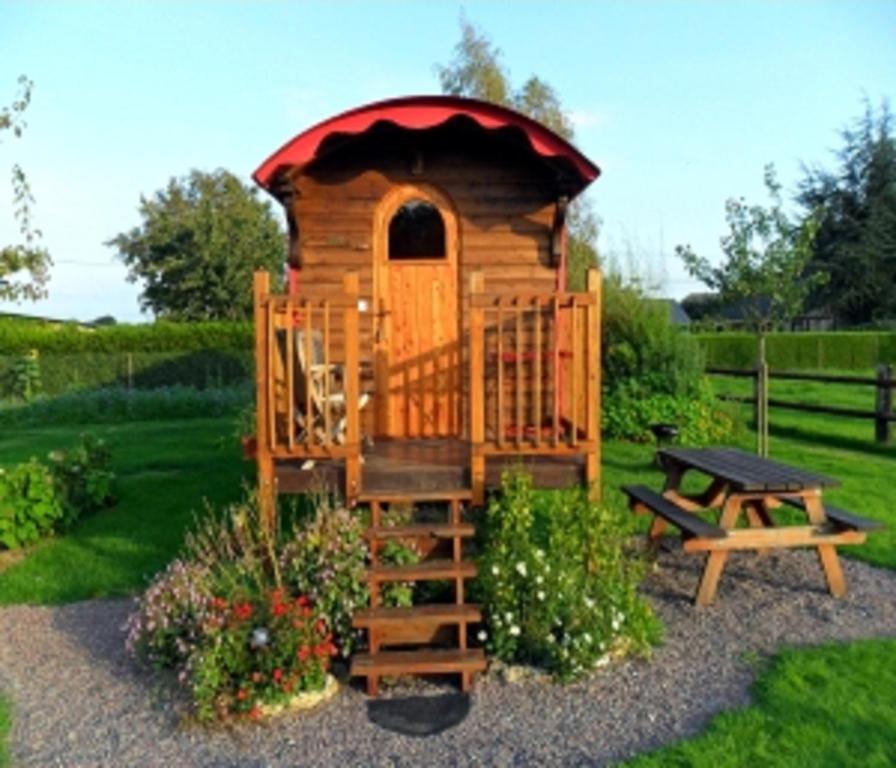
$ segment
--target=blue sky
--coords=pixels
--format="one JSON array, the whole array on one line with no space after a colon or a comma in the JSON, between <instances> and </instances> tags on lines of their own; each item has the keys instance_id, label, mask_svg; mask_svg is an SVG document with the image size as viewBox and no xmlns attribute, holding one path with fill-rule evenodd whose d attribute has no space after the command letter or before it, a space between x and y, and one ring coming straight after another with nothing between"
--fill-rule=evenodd
<instances>
[{"instance_id":1,"label":"blue sky","mask_svg":"<svg viewBox=\"0 0 896 768\"><path fill-rule=\"evenodd\" d=\"M227 168L246 179L262 159L296 133L345 108L390 96L439 92L433 65L450 60L462 10L501 47L504 63L517 84L534 72L552 84L575 120L578 146L605 171L589 193L602 220L600 250L660 283L659 292L678 297L701 287L686 276L674 256L674 244L686 242L715 259L724 229L723 203L732 194L763 200L762 166L774 161L786 190L794 189L802 162L831 163L830 150L839 145L837 130L863 111L862 98L896 100L896 2L434 2L0 2L0 105L12 101L17 76L24 72L36 82L25 138L0 143L0 243L15 240L8 173L13 161L25 167L37 199L35 214L55 261L48 301L0 308L87 320L105 314L139 322L138 292L103 241L139 223L138 200L191 169Z\"/></svg>"}]
</instances>

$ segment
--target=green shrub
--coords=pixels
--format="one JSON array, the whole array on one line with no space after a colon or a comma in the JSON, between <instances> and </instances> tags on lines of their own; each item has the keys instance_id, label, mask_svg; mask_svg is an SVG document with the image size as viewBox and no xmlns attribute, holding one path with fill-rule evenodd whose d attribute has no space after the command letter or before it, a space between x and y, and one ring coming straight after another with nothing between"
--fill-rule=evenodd
<instances>
[{"instance_id":1,"label":"green shrub","mask_svg":"<svg viewBox=\"0 0 896 768\"><path fill-rule=\"evenodd\" d=\"M8 471L0 469L0 544L9 549L13 549L33 543L42 537L52 532L65 515L65 507L50 468L33 458Z\"/></svg>"},{"instance_id":2,"label":"green shrub","mask_svg":"<svg viewBox=\"0 0 896 768\"><path fill-rule=\"evenodd\" d=\"M115 475L111 468L111 454L105 442L88 434L84 434L79 445L67 451L54 451L49 454L50 465L58 493L62 500L65 512L58 529L70 527L81 517L98 511L111 505L115 501L114 491Z\"/></svg>"},{"instance_id":3,"label":"green shrub","mask_svg":"<svg viewBox=\"0 0 896 768\"><path fill-rule=\"evenodd\" d=\"M172 670L190 696L196 716L202 721L244 715L257 716L263 706L282 703L298 692L322 690L331 657L341 650L345 654L351 643L350 614L367 599L363 578L366 550L360 518L349 510L318 502L310 514L300 515L294 509L280 518L285 521L275 533L269 533L260 518L255 496L227 508L221 516L211 511L187 538L184 553L153 580L128 623L128 650L159 668Z\"/></svg>"},{"instance_id":4,"label":"green shrub","mask_svg":"<svg viewBox=\"0 0 896 768\"><path fill-rule=\"evenodd\" d=\"M37 350L32 349L26 353L13 357L8 369L3 377L6 381L6 388L12 397L28 402L41 391L41 380L39 355Z\"/></svg>"},{"instance_id":5,"label":"green shrub","mask_svg":"<svg viewBox=\"0 0 896 768\"><path fill-rule=\"evenodd\" d=\"M49 464L45 464L34 458L7 471L0 469L0 544L10 549L28 545L47 535L67 529L83 516L108 506L114 501L113 489L115 477L110 468L110 456L105 444L89 435L83 435L80 444L68 451L54 451L49 456Z\"/></svg>"},{"instance_id":6,"label":"green shrub","mask_svg":"<svg viewBox=\"0 0 896 768\"><path fill-rule=\"evenodd\" d=\"M658 639L660 626L648 605L636 591L645 569L643 560L627 548L632 523L626 514L590 501L582 489L543 496L541 504L536 503L528 474L513 471L502 478L502 493L490 502L484 518L482 550L476 587L483 608L486 627L479 635L491 653L504 662L535 664L564 681L576 679L606 662L612 652L648 653L651 643Z\"/></svg>"},{"instance_id":7,"label":"green shrub","mask_svg":"<svg viewBox=\"0 0 896 768\"><path fill-rule=\"evenodd\" d=\"M610 394L623 387L632 387L635 381L645 395L666 394L688 396L697 390L703 373L704 360L699 346L690 335L673 325L670 319L668 306L664 302L650 301L636 285L625 285L618 276L610 275L605 282L603 302L603 335L602 378L605 391Z\"/></svg>"},{"instance_id":8,"label":"green shrub","mask_svg":"<svg viewBox=\"0 0 896 768\"><path fill-rule=\"evenodd\" d=\"M604 399L602 405L602 433L607 438L628 440L635 442L650 442L655 439L650 429L650 424L665 423L677 425L679 429L677 441L685 445L703 445L724 443L732 438L737 430L737 422L730 412L718 404L712 386L707 380L703 380L695 393L688 397L665 394L644 394L642 389L636 385L631 387L623 386Z\"/></svg>"}]
</instances>

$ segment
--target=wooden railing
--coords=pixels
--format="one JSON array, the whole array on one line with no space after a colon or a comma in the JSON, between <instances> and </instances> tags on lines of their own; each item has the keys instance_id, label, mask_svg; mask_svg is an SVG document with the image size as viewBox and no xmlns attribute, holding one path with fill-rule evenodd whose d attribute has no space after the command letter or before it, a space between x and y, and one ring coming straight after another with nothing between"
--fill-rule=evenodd
<instances>
[{"instance_id":1,"label":"wooden railing","mask_svg":"<svg viewBox=\"0 0 896 768\"><path fill-rule=\"evenodd\" d=\"M326 294L316 293L314 299L271 294L267 272L256 272L254 278L254 300L258 462L260 488L273 481L273 460L278 459L345 459L346 494L353 497L359 489L360 446L358 273L346 274L342 291Z\"/></svg>"},{"instance_id":2,"label":"wooden railing","mask_svg":"<svg viewBox=\"0 0 896 768\"><path fill-rule=\"evenodd\" d=\"M472 274L469 304L470 332L470 402L471 472L474 502L481 503L484 492L485 459L489 455L556 455L585 454L585 479L591 486L597 482L599 463L600 373L600 272L590 269L586 293L522 293L515 295L486 293L482 272Z\"/></svg>"}]
</instances>

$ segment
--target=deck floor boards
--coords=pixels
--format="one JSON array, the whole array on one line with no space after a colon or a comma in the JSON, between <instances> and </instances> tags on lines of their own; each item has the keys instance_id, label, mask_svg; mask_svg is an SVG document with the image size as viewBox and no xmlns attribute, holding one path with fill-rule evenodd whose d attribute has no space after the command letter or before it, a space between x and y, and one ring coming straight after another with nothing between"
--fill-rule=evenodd
<instances>
[{"instance_id":1,"label":"deck floor boards","mask_svg":"<svg viewBox=\"0 0 896 768\"><path fill-rule=\"evenodd\" d=\"M364 460L361 471L361 493L368 496L377 493L420 493L453 492L470 489L470 447L467 441L449 438L424 438L420 439L380 439L363 452ZM562 488L580 484L584 479L584 456L492 456L486 460L486 488L499 488L501 475L505 468L518 465L532 474L535 487L543 488ZM283 493L297 493L318 490L344 490L344 472L340 461L316 461L313 468L302 470L300 461L276 461L277 489Z\"/></svg>"}]
</instances>

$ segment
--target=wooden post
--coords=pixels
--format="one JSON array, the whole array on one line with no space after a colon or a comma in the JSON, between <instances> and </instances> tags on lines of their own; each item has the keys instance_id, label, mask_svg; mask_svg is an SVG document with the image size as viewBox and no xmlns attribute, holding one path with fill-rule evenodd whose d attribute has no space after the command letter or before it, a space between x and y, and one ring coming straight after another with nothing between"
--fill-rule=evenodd
<instances>
[{"instance_id":1,"label":"wooden post","mask_svg":"<svg viewBox=\"0 0 896 768\"><path fill-rule=\"evenodd\" d=\"M484 365L484 308L475 304L475 298L484 291L484 277L482 271L473 271L470 280L470 318L469 322L470 334L470 420L472 505L481 506L485 501L485 457L484 452L485 430ZM503 365L499 357L497 366Z\"/></svg>"},{"instance_id":2,"label":"wooden post","mask_svg":"<svg viewBox=\"0 0 896 768\"><path fill-rule=\"evenodd\" d=\"M259 515L263 523L271 534L275 531L276 495L274 464L270 446L269 421L268 412L272 405L268 398L268 377L273 373L269 371L268 360L269 356L268 349L274 340L268 336L268 315L266 305L270 298L270 279L267 271L255 271L253 278L253 291L255 338L256 422Z\"/></svg>"},{"instance_id":3,"label":"wooden post","mask_svg":"<svg viewBox=\"0 0 896 768\"><path fill-rule=\"evenodd\" d=\"M359 277L357 272L353 271L345 275L343 283L345 292L350 299L344 311L345 377L346 435L346 446L349 452L346 457L345 468L345 486L346 499L349 504L354 504L361 490L360 461L360 406L359 353L359 312L358 307Z\"/></svg>"},{"instance_id":4,"label":"wooden post","mask_svg":"<svg viewBox=\"0 0 896 768\"><path fill-rule=\"evenodd\" d=\"M601 306L602 274L597 268L590 268L587 274L587 289L594 299L586 308L586 440L592 446L586 456L586 482L593 499L599 500L601 492L600 483L601 438L600 434L601 404Z\"/></svg>"},{"instance_id":5,"label":"wooden post","mask_svg":"<svg viewBox=\"0 0 896 768\"><path fill-rule=\"evenodd\" d=\"M759 355L754 382L755 420L757 436L757 455L767 458L769 449L768 438L769 427L768 420L768 366L766 360L766 340L763 333L759 338Z\"/></svg>"},{"instance_id":6,"label":"wooden post","mask_svg":"<svg viewBox=\"0 0 896 768\"><path fill-rule=\"evenodd\" d=\"M890 443L892 435L891 421L887 418L893 415L892 393L893 389L893 368L889 365L879 365L877 373L875 436L876 441L882 443Z\"/></svg>"}]
</instances>

